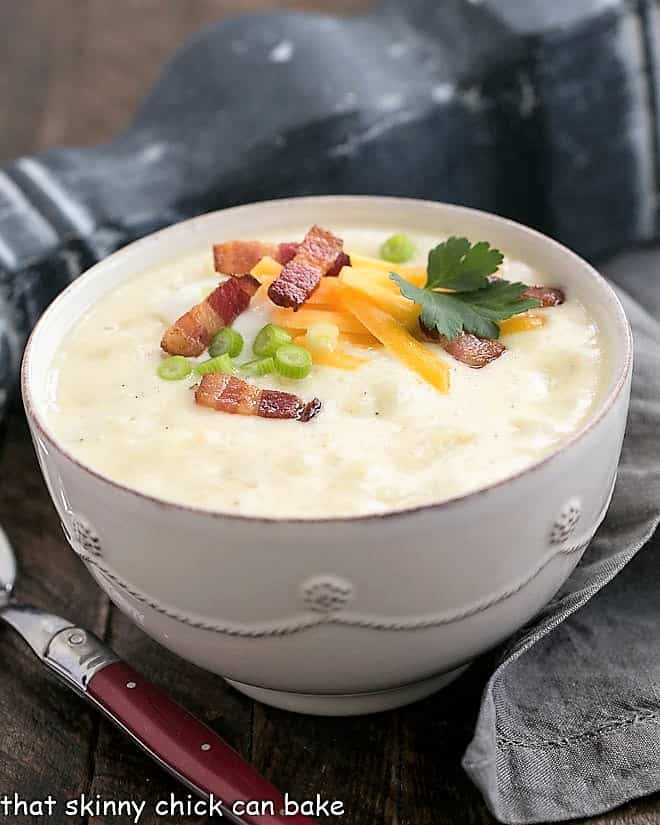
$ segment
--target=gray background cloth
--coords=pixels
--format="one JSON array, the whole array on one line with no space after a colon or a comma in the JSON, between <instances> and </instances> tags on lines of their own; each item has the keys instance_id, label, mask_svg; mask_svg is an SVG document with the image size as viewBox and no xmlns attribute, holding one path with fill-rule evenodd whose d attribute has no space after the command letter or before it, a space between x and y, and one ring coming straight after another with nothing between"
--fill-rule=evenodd
<instances>
[{"instance_id":1,"label":"gray background cloth","mask_svg":"<svg viewBox=\"0 0 660 825\"><path fill-rule=\"evenodd\" d=\"M660 324L644 307L660 318L660 251L626 254L603 269L638 300L621 294L635 337L635 365L630 414L616 489L608 516L570 579L537 619L511 641L485 690L475 735L464 757L464 767L481 790L496 818L509 823L543 822L593 815L634 798L660 790L660 603L658 577L660 566L660 532L649 542L660 520Z\"/></svg>"}]
</instances>

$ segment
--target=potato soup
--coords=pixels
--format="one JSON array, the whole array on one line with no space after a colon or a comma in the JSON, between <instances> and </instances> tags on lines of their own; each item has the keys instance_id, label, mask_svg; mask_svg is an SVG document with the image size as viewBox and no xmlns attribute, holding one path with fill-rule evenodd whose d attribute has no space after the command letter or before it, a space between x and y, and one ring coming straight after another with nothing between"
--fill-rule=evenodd
<instances>
[{"instance_id":1,"label":"potato soup","mask_svg":"<svg viewBox=\"0 0 660 825\"><path fill-rule=\"evenodd\" d=\"M150 271L140 272L103 297L76 323L53 358L47 418L61 442L74 457L112 480L142 492L184 505L246 516L305 519L373 514L444 501L505 479L552 453L584 425L600 399L606 373L599 331L588 311L567 291L563 302L512 316L538 320L528 326L502 323L498 355L478 370L453 355L445 340L424 340L416 323L406 326L407 300L387 274L426 266L428 252L446 238L414 236L406 265L378 263L384 241L398 231L334 226L328 228L343 240L354 271L345 266L339 277L325 278L328 296L347 284L342 305L306 304L297 313L274 305L259 273L278 280L276 263L253 270L261 286L231 325L244 342L242 353L234 358L236 374L251 386L299 396L302 407L317 398L321 405L308 416L281 420L258 413L234 414L200 403L198 385L209 377L194 370L209 354L185 356L194 369L179 380L165 380L157 373L165 358L160 342L172 324L220 283L209 247ZM256 360L252 342L269 322L288 332L293 350L304 349L319 329L339 329L340 355L327 356L311 347L313 365L304 378L270 370L265 375L241 370L243 363ZM402 312L402 334L428 351L431 367L411 368L405 346L380 337L380 328L351 311L350 294L366 301L387 301L377 311L393 325L387 293L389 288ZM561 287L551 272L535 272L525 263L505 257L496 275L510 282ZM309 227L286 227L275 235L253 234L265 242L301 241ZM360 292L362 272L374 274L374 291ZM435 378L447 375L448 390Z\"/></svg>"}]
</instances>

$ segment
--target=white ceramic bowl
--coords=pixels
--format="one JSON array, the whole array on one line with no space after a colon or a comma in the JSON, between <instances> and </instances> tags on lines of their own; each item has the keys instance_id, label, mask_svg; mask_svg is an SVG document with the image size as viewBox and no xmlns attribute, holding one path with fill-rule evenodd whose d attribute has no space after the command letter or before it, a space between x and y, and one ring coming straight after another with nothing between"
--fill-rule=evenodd
<instances>
[{"instance_id":1,"label":"white ceramic bowl","mask_svg":"<svg viewBox=\"0 0 660 825\"><path fill-rule=\"evenodd\" d=\"M184 658L221 675L245 693L273 705L310 713L349 714L385 709L422 698L450 680L475 657L505 639L537 613L566 581L606 512L614 484L628 406L633 350L628 323L616 295L596 271L569 250L526 227L485 213L437 203L372 197L323 197L269 202L221 211L179 224L132 244L93 267L57 298L41 319L28 344L22 371L23 397L40 464L69 541L114 603L155 639ZM71 326L100 296L135 273L220 239L300 223L374 225L374 221L403 230L484 238L544 272L582 301L600 326L608 356L607 391L588 423L554 454L513 477L482 490L442 503L376 516L306 520L249 518L202 511L162 501L115 483L73 458L46 424L44 413L51 357Z\"/></svg>"}]
</instances>

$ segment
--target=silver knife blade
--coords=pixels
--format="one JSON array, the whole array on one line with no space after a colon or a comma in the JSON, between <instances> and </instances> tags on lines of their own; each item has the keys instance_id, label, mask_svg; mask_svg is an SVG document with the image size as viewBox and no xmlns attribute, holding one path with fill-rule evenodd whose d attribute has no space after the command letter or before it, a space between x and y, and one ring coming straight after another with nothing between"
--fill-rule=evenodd
<instances>
[{"instance_id":1,"label":"silver knife blade","mask_svg":"<svg viewBox=\"0 0 660 825\"><path fill-rule=\"evenodd\" d=\"M52 641L61 631L75 626L71 621L36 608L14 604L10 604L0 610L0 619L12 626L41 660L45 660Z\"/></svg>"}]
</instances>

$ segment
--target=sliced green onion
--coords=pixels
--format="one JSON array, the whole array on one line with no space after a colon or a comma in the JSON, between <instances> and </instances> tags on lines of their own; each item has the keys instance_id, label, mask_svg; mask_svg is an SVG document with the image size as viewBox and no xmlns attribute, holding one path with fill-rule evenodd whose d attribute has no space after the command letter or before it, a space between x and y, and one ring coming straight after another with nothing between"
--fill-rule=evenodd
<instances>
[{"instance_id":1,"label":"sliced green onion","mask_svg":"<svg viewBox=\"0 0 660 825\"><path fill-rule=\"evenodd\" d=\"M319 323L312 326L308 329L305 337L308 347L314 352L327 352L333 350L337 345L340 331L337 325L329 323Z\"/></svg>"},{"instance_id":2,"label":"sliced green onion","mask_svg":"<svg viewBox=\"0 0 660 825\"><path fill-rule=\"evenodd\" d=\"M287 330L282 327L269 323L260 330L255 339L252 347L254 354L260 357L264 357L273 356L278 348L291 342L291 336Z\"/></svg>"},{"instance_id":3,"label":"sliced green onion","mask_svg":"<svg viewBox=\"0 0 660 825\"><path fill-rule=\"evenodd\" d=\"M186 378L192 372L192 366L184 356L173 356L161 361L157 369L157 374L162 379L170 381L177 381Z\"/></svg>"},{"instance_id":4,"label":"sliced green onion","mask_svg":"<svg viewBox=\"0 0 660 825\"><path fill-rule=\"evenodd\" d=\"M244 343L243 338L240 333L233 329L228 327L224 327L215 334L208 349L209 355L213 357L219 356L227 354L232 358L238 357L243 349Z\"/></svg>"},{"instance_id":5,"label":"sliced green onion","mask_svg":"<svg viewBox=\"0 0 660 825\"><path fill-rule=\"evenodd\" d=\"M195 372L200 375L204 375L210 373L222 373L233 374L234 368L231 358L228 353L220 355L199 363L194 368Z\"/></svg>"},{"instance_id":6,"label":"sliced green onion","mask_svg":"<svg viewBox=\"0 0 660 825\"><path fill-rule=\"evenodd\" d=\"M245 363L241 365L240 369L250 375L255 376L262 376L272 373L275 369L275 363L273 357L269 356L270 357L259 358Z\"/></svg>"},{"instance_id":7,"label":"sliced green onion","mask_svg":"<svg viewBox=\"0 0 660 825\"><path fill-rule=\"evenodd\" d=\"M308 350L300 346L292 344L286 344L279 347L275 353L274 358L275 369L281 375L288 378L297 379L305 378L310 373L312 366L312 357Z\"/></svg>"},{"instance_id":8,"label":"sliced green onion","mask_svg":"<svg viewBox=\"0 0 660 825\"><path fill-rule=\"evenodd\" d=\"M381 258L387 261L395 263L405 263L413 257L415 250L413 242L409 236L403 233L399 233L388 238L382 245L380 249Z\"/></svg>"}]
</instances>

